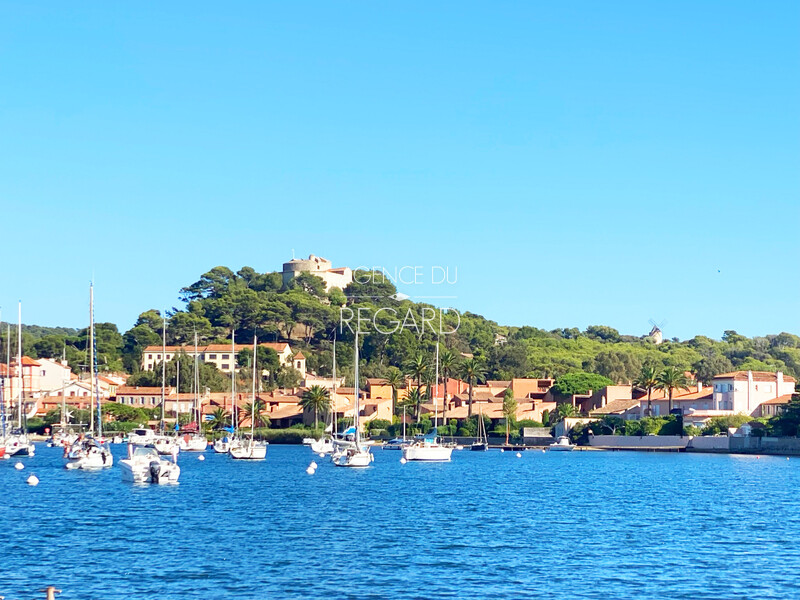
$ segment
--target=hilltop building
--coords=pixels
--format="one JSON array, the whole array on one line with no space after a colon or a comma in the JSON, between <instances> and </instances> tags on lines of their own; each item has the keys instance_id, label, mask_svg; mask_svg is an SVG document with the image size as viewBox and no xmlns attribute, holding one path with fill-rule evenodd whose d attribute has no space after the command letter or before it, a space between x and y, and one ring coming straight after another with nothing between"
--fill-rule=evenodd
<instances>
[{"instance_id":1,"label":"hilltop building","mask_svg":"<svg viewBox=\"0 0 800 600\"><path fill-rule=\"evenodd\" d=\"M235 358L232 354L232 348L230 344L211 344L198 347L197 351L199 360L213 364L224 373L230 373L234 365ZM194 346L168 346L164 347L154 345L145 348L142 355L142 370L151 371L162 361L162 353L168 362L173 359L176 354L182 351L192 359L194 356L195 350ZM306 368L306 357L300 352L295 355L288 343L282 342L262 342L259 346L273 349L277 354L282 365L293 367L304 375ZM251 349L252 345L242 344L236 344L233 350L235 354L246 348Z\"/></svg>"},{"instance_id":2,"label":"hilltop building","mask_svg":"<svg viewBox=\"0 0 800 600\"><path fill-rule=\"evenodd\" d=\"M283 264L282 279L285 287L291 280L303 273L309 273L321 278L325 282L326 290L329 290L334 287L343 289L353 281L353 272L349 267L333 268L331 261L311 254L307 259L294 259Z\"/></svg>"}]
</instances>

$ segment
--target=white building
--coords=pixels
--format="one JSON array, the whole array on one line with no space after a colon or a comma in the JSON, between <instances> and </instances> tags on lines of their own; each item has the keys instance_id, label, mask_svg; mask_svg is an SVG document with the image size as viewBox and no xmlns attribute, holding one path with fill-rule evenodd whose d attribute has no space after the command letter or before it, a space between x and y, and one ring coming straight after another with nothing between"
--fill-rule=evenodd
<instances>
[{"instance_id":1,"label":"white building","mask_svg":"<svg viewBox=\"0 0 800 600\"><path fill-rule=\"evenodd\" d=\"M200 346L197 350L199 360L213 364L223 373L230 373L235 364L235 355L243 349L252 349L252 345L242 344L236 344L233 350L230 344L213 344L205 346ZM142 370L150 371L163 361L161 356L165 356L167 361L171 361L175 355L183 351L189 360L194 360L195 347L188 346L149 346L144 349L142 356ZM299 352L297 360L289 344L284 342L263 342L259 346L273 349L277 354L282 365L295 367L301 374L305 372L306 360Z\"/></svg>"},{"instance_id":2,"label":"white building","mask_svg":"<svg viewBox=\"0 0 800 600\"><path fill-rule=\"evenodd\" d=\"M737 371L716 375L713 380L713 402L715 410L727 410L742 414L759 416L761 404L781 396L794 393L795 389L795 379L780 372L748 371Z\"/></svg>"},{"instance_id":3,"label":"white building","mask_svg":"<svg viewBox=\"0 0 800 600\"><path fill-rule=\"evenodd\" d=\"M331 261L311 254L308 259L294 259L283 264L282 280L285 286L294 278L298 276L302 273L309 273L321 278L325 282L326 290L329 290L334 287L343 289L354 280L352 271L349 267L333 268Z\"/></svg>"}]
</instances>

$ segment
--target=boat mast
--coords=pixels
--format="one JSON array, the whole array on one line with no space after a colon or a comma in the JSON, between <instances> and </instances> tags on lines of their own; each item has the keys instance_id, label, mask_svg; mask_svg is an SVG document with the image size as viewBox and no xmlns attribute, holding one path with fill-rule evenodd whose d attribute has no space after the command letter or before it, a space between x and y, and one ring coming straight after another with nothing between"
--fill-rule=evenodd
<instances>
[{"instance_id":1,"label":"boat mast","mask_svg":"<svg viewBox=\"0 0 800 600\"><path fill-rule=\"evenodd\" d=\"M238 422L236 418L236 388L235 384L236 374L236 366L237 362L235 350L235 329L232 329L231 355L232 357L231 363L232 369L231 376L232 380L231 387L231 399L232 403L231 418L231 425L235 435L238 431Z\"/></svg>"},{"instance_id":2,"label":"boat mast","mask_svg":"<svg viewBox=\"0 0 800 600\"><path fill-rule=\"evenodd\" d=\"M166 318L164 314L162 318L162 374L161 397L161 410L160 431L163 435L165 426L165 391L166 369Z\"/></svg>"},{"instance_id":3,"label":"boat mast","mask_svg":"<svg viewBox=\"0 0 800 600\"><path fill-rule=\"evenodd\" d=\"M355 405L354 412L355 439L356 441L356 450L360 452L359 414L360 410L359 405L359 397L360 393L359 384L359 361L358 338L358 327L355 333L354 350L355 357L354 370Z\"/></svg>"},{"instance_id":4,"label":"boat mast","mask_svg":"<svg viewBox=\"0 0 800 600\"><path fill-rule=\"evenodd\" d=\"M337 426L337 421L336 390L336 332L334 328L333 352L332 369L333 384L332 387L332 403L333 407L332 428L332 438L338 433Z\"/></svg>"},{"instance_id":5,"label":"boat mast","mask_svg":"<svg viewBox=\"0 0 800 600\"><path fill-rule=\"evenodd\" d=\"M89 310L90 323L89 332L89 341L90 393L90 424L89 433L94 434L94 387L93 383L94 375L94 340L93 317L93 284L90 282L90 305Z\"/></svg>"},{"instance_id":6,"label":"boat mast","mask_svg":"<svg viewBox=\"0 0 800 600\"><path fill-rule=\"evenodd\" d=\"M10 360L7 360L6 365L6 370L5 375L0 376L0 414L1 436L4 442L5 441L6 431L6 403L5 384L9 376ZM10 335L8 335L6 341L7 348L9 345L10 339Z\"/></svg>"},{"instance_id":7,"label":"boat mast","mask_svg":"<svg viewBox=\"0 0 800 600\"><path fill-rule=\"evenodd\" d=\"M91 382L92 390L97 406L97 433L98 439L102 438L102 419L101 402L97 366L97 350L95 336L93 297L93 283L90 287L90 322L92 350L91 357Z\"/></svg>"},{"instance_id":8,"label":"boat mast","mask_svg":"<svg viewBox=\"0 0 800 600\"><path fill-rule=\"evenodd\" d=\"M252 453L252 444L254 444L254 435L256 415L256 380L257 358L257 337L254 333L253 359L252 362L253 367L252 388L251 422L251 455Z\"/></svg>"},{"instance_id":9,"label":"boat mast","mask_svg":"<svg viewBox=\"0 0 800 600\"><path fill-rule=\"evenodd\" d=\"M436 348L436 355L435 378L434 399L433 397L434 409L434 429L438 428L438 407L437 400L439 388L439 342L437 337Z\"/></svg>"},{"instance_id":10,"label":"boat mast","mask_svg":"<svg viewBox=\"0 0 800 600\"><path fill-rule=\"evenodd\" d=\"M18 426L21 431L22 428L23 396L23 387L24 383L22 371L22 347L21 324L21 301L19 301L18 308L18 330L17 365L18 369L17 373L18 383Z\"/></svg>"},{"instance_id":11,"label":"boat mast","mask_svg":"<svg viewBox=\"0 0 800 600\"><path fill-rule=\"evenodd\" d=\"M176 352L176 390L175 413L175 426L174 430L177 431L179 430L179 418L180 406L179 402L180 398L180 361Z\"/></svg>"},{"instance_id":12,"label":"boat mast","mask_svg":"<svg viewBox=\"0 0 800 600\"><path fill-rule=\"evenodd\" d=\"M198 364L198 342L197 333L195 329L194 336L194 384L193 384L195 393L194 404L194 410L196 417L196 425L199 432L200 427L199 381Z\"/></svg>"}]
</instances>

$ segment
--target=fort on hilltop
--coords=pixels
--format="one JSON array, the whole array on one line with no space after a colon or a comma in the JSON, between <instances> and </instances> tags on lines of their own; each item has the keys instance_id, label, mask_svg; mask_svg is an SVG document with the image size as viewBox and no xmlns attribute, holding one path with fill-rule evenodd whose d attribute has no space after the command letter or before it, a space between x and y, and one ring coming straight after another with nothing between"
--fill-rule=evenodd
<instances>
[{"instance_id":1,"label":"fort on hilltop","mask_svg":"<svg viewBox=\"0 0 800 600\"><path fill-rule=\"evenodd\" d=\"M324 258L312 254L306 259L293 259L283 264L282 279L285 286L294 278L298 276L302 273L310 273L320 278L325 282L326 290L329 290L334 287L343 289L353 281L353 271L348 267L333 268L332 262Z\"/></svg>"}]
</instances>

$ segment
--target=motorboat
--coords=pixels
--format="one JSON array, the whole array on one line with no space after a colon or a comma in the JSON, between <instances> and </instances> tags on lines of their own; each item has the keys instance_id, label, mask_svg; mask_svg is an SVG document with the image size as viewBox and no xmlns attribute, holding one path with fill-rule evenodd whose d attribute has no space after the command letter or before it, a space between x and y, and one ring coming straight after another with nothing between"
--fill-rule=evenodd
<instances>
[{"instance_id":1,"label":"motorboat","mask_svg":"<svg viewBox=\"0 0 800 600\"><path fill-rule=\"evenodd\" d=\"M453 448L442 444L437 433L437 428L434 427L431 431L420 439L419 438L403 449L403 457L408 461L433 462L443 462L450 461Z\"/></svg>"},{"instance_id":2,"label":"motorboat","mask_svg":"<svg viewBox=\"0 0 800 600\"><path fill-rule=\"evenodd\" d=\"M113 456L109 448L99 443L92 437L87 437L76 440L69 448L65 448L66 469L83 469L85 470L107 468L113 466Z\"/></svg>"},{"instance_id":3,"label":"motorboat","mask_svg":"<svg viewBox=\"0 0 800 600\"><path fill-rule=\"evenodd\" d=\"M569 438L566 436L560 436L555 443L549 445L548 448L549 451L572 451L575 447L575 445L571 444Z\"/></svg>"},{"instance_id":4,"label":"motorboat","mask_svg":"<svg viewBox=\"0 0 800 600\"><path fill-rule=\"evenodd\" d=\"M152 429L144 428L138 428L140 429L135 429L130 432L128 437L129 443L139 447L144 447L151 446L154 442L157 434Z\"/></svg>"},{"instance_id":5,"label":"motorboat","mask_svg":"<svg viewBox=\"0 0 800 600\"><path fill-rule=\"evenodd\" d=\"M387 450L401 450L410 444L409 440L402 438L395 438L388 441L382 445L382 449Z\"/></svg>"},{"instance_id":6,"label":"motorboat","mask_svg":"<svg viewBox=\"0 0 800 600\"><path fill-rule=\"evenodd\" d=\"M255 440L252 436L245 436L238 444L232 445L229 449L229 453L232 459L249 460L262 460L266 458L268 443L259 440Z\"/></svg>"},{"instance_id":7,"label":"motorboat","mask_svg":"<svg viewBox=\"0 0 800 600\"><path fill-rule=\"evenodd\" d=\"M208 443L206 437L202 434L198 432L187 432L178 436L178 440L177 440L181 451L192 452L203 452L207 449Z\"/></svg>"},{"instance_id":8,"label":"motorboat","mask_svg":"<svg viewBox=\"0 0 800 600\"><path fill-rule=\"evenodd\" d=\"M29 440L27 433L20 430L15 430L5 439L5 454L10 457L28 456L33 457L35 454L35 444Z\"/></svg>"},{"instance_id":9,"label":"motorboat","mask_svg":"<svg viewBox=\"0 0 800 600\"><path fill-rule=\"evenodd\" d=\"M154 448L137 446L129 444L128 448L129 452L128 458L119 461L123 481L137 483L172 484L177 483L180 475L180 469L174 456L172 461L161 458Z\"/></svg>"},{"instance_id":10,"label":"motorboat","mask_svg":"<svg viewBox=\"0 0 800 600\"><path fill-rule=\"evenodd\" d=\"M328 437L325 437L314 441L310 446L311 450L316 454L330 454L334 452L335 448L334 443L332 439Z\"/></svg>"},{"instance_id":11,"label":"motorboat","mask_svg":"<svg viewBox=\"0 0 800 600\"><path fill-rule=\"evenodd\" d=\"M315 438L309 437L305 437L307 438L303 438L302 443L303 445L310 446L316 442L317 441Z\"/></svg>"},{"instance_id":12,"label":"motorboat","mask_svg":"<svg viewBox=\"0 0 800 600\"><path fill-rule=\"evenodd\" d=\"M78 434L71 432L60 431L53 433L46 443L46 447L71 447L78 439Z\"/></svg>"}]
</instances>

